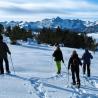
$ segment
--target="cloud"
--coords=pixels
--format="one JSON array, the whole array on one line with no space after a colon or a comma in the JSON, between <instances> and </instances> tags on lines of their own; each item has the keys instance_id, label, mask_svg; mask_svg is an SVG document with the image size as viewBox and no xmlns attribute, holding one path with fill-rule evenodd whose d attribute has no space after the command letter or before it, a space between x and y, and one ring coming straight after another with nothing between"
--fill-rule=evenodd
<instances>
[{"instance_id":1,"label":"cloud","mask_svg":"<svg viewBox=\"0 0 98 98\"><path fill-rule=\"evenodd\" d=\"M9 15L10 17L14 16L12 17L16 16L16 18L21 17L31 17L32 15L32 18L38 17L40 16L36 16L39 15L41 16L39 17L43 17L48 15L48 17L55 16L63 16L68 17L69 15L69 19L71 17L81 18L83 17L85 18L89 17L93 18L91 17L96 17L97 14L98 16L98 6L97 6L98 4L94 2L91 1L93 0L0 0L0 14L3 15Z\"/></svg>"},{"instance_id":2,"label":"cloud","mask_svg":"<svg viewBox=\"0 0 98 98\"><path fill-rule=\"evenodd\" d=\"M60 2L58 7L57 4L53 3L47 3L49 4L45 3L41 4L42 3L23 3L22 5L20 4L8 3L4 5L6 6L3 6L3 3L1 4L2 6L0 6L1 10L3 10L7 12L14 13L18 13L19 11L19 15L21 13L31 13L29 12L33 13L31 12L38 13L42 13L40 12L45 13L43 12L48 13L48 12L51 13L55 13L59 12L57 13L65 12L62 10L69 11L75 11L73 12L78 11L97 11L98 7L92 4L88 4L88 3L83 1L83 2L78 1L77 3L70 1L65 1L67 2L62 2L64 3Z\"/></svg>"}]
</instances>

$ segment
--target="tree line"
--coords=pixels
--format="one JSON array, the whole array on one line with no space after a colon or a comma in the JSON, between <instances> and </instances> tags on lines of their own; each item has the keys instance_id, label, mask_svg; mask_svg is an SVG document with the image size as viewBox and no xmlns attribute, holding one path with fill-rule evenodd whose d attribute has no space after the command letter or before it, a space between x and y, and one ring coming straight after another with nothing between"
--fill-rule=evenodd
<instances>
[{"instance_id":1,"label":"tree line","mask_svg":"<svg viewBox=\"0 0 98 98\"><path fill-rule=\"evenodd\" d=\"M96 48L96 44L95 40L91 37L88 37L86 33L87 32L75 32L67 29L63 30L58 26L58 27L53 30L54 29L48 28L43 28L39 33L37 36L37 38L38 42L42 43L46 43L51 45L55 45L55 43L58 43L64 46L64 47L79 48L83 48L83 49L87 48L91 50L95 50Z\"/></svg>"},{"instance_id":2,"label":"tree line","mask_svg":"<svg viewBox=\"0 0 98 98\"><path fill-rule=\"evenodd\" d=\"M22 28L18 25L12 28L10 26L6 28L6 29L5 31L3 25L0 24L0 33L2 33L9 37L10 38L12 43L16 43L17 40L27 40L28 38L35 39L37 39L35 40L39 43L43 43L47 44L54 45L57 43L58 43L65 47L78 48L83 48L83 49L87 48L91 50L95 51L97 46L98 46L98 42L97 44L96 42L92 37L88 37L86 33L87 32L77 32L66 29L62 30L59 26L56 28L47 28L43 27L43 29L39 30L40 31L36 34L34 34L33 35L32 30L27 30L24 28Z\"/></svg>"},{"instance_id":3,"label":"tree line","mask_svg":"<svg viewBox=\"0 0 98 98\"><path fill-rule=\"evenodd\" d=\"M0 32L4 34L10 38L11 39L11 43L14 44L16 44L17 39L18 40L22 40L27 41L28 38L32 38L31 39L33 38L32 31L31 30L27 30L24 28L22 28L18 25L12 28L10 26L6 28L6 29L5 31L3 26L0 26ZM2 28L1 29L1 27L2 27Z\"/></svg>"}]
</instances>

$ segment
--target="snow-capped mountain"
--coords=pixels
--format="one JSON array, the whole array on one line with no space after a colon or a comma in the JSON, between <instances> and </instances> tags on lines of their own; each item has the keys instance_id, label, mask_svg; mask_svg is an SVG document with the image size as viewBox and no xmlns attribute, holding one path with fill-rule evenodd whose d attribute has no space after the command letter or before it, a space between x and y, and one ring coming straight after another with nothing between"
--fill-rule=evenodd
<instances>
[{"instance_id":1,"label":"snow-capped mountain","mask_svg":"<svg viewBox=\"0 0 98 98\"><path fill-rule=\"evenodd\" d=\"M86 31L89 32L93 33L94 31L94 33L98 32L98 24L95 24L97 25L90 26L86 28Z\"/></svg>"},{"instance_id":2,"label":"snow-capped mountain","mask_svg":"<svg viewBox=\"0 0 98 98\"><path fill-rule=\"evenodd\" d=\"M68 19L63 19L59 17L55 18L49 19L43 19L42 21L30 22L22 22L24 21L17 22L13 21L7 22L8 21L4 22L0 22L0 23L4 25L5 28L9 26L13 27L17 25L19 25L19 26L27 29L31 29L32 31L42 29L43 27L50 28L48 27L53 28L57 28L58 26L62 28L63 29L68 29L76 31L83 32L85 31L90 33L94 32L98 32L98 25L97 21L93 22L89 21L85 21L77 19L72 19L74 20Z\"/></svg>"}]
</instances>

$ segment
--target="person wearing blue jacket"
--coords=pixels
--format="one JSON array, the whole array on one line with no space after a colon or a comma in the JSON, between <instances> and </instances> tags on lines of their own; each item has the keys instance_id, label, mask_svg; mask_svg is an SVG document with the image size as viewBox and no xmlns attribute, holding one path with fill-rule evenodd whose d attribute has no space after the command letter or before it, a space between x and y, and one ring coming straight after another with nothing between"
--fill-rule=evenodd
<instances>
[{"instance_id":1,"label":"person wearing blue jacket","mask_svg":"<svg viewBox=\"0 0 98 98\"><path fill-rule=\"evenodd\" d=\"M91 59L93 59L93 58L92 54L87 50L89 49L85 49L85 51L82 57L83 63L83 72L84 76L87 69L87 76L90 77L90 71Z\"/></svg>"}]
</instances>

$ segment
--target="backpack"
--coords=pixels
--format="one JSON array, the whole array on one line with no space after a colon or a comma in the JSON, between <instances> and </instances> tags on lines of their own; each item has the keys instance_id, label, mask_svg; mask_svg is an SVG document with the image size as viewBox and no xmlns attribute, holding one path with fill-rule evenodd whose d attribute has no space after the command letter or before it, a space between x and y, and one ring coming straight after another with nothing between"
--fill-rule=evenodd
<instances>
[{"instance_id":1,"label":"backpack","mask_svg":"<svg viewBox=\"0 0 98 98\"><path fill-rule=\"evenodd\" d=\"M74 66L78 64L78 59L77 58L73 58L72 63Z\"/></svg>"}]
</instances>

